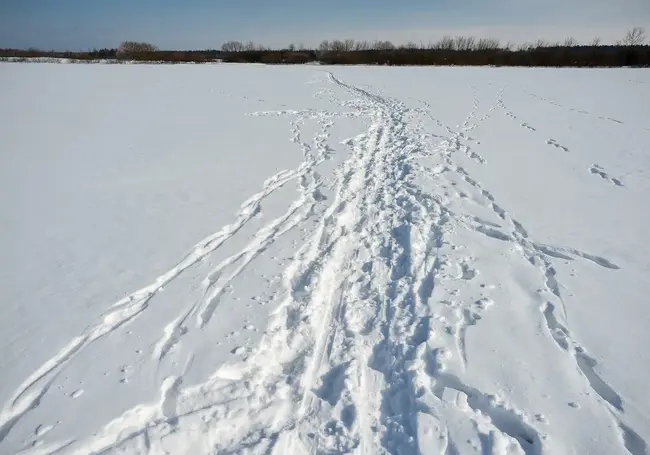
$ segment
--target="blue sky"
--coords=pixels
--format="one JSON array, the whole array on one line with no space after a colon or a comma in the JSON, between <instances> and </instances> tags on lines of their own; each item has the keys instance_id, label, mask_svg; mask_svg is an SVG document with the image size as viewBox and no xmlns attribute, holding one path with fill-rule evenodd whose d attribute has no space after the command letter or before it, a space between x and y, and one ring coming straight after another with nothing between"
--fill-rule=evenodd
<instances>
[{"instance_id":1,"label":"blue sky","mask_svg":"<svg viewBox=\"0 0 650 455\"><path fill-rule=\"evenodd\" d=\"M516 42L533 41L539 38L559 40L570 35L585 42L598 35L607 43L618 39L631 26L644 26L650 34L650 0L331 0L317 1L279 0L272 2L265 0L115 0L109 1L87 0L0 0L0 47L37 47L42 49L79 50L103 47L117 47L123 40L145 40L167 49L218 48L226 40L251 40L269 46L282 46L290 43L314 45L323 39L344 38L371 39L387 39L397 42L435 40L446 34L457 34L495 37Z\"/></svg>"}]
</instances>

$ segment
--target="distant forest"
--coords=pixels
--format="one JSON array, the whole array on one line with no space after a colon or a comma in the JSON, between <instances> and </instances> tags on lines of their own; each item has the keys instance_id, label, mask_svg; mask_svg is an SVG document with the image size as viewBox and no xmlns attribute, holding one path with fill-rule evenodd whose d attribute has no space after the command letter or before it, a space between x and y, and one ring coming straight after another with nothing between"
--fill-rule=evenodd
<instances>
[{"instance_id":1,"label":"distant forest","mask_svg":"<svg viewBox=\"0 0 650 455\"><path fill-rule=\"evenodd\" d=\"M171 63L204 63L217 61L235 63L293 64L316 63L335 65L406 65L513 66L536 67L618 67L627 66L650 67L650 46L646 45L646 31L640 27L634 27L628 31L616 44L603 45L598 37L585 45L572 38L568 38L562 42L551 42L543 40L517 45L510 42L505 44L494 38L455 37L447 36L438 41L425 44L412 42L397 46L389 41L361 41L352 39L324 41L315 49L308 49L301 45L290 45L283 49L269 49L251 42L230 41L223 44L220 49L173 51L159 49L154 45L142 42L125 41L116 49L102 49L83 52L60 52L35 49L0 49L0 59L18 61L36 58L60 58L91 62L101 60L116 63L131 61Z\"/></svg>"}]
</instances>

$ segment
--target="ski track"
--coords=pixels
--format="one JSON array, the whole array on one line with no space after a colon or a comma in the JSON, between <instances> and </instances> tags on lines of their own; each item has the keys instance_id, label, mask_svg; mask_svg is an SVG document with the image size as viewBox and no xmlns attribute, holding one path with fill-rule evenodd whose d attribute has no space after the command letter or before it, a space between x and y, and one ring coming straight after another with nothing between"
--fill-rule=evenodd
<instances>
[{"instance_id":1,"label":"ski track","mask_svg":"<svg viewBox=\"0 0 650 455\"><path fill-rule=\"evenodd\" d=\"M498 109L518 121L503 105L504 86L483 115L475 88L471 110L463 122L453 128L434 118L432 105L414 99L424 107L414 109L371 88L354 86L327 72L328 88L316 94L351 112L292 110L253 113L289 118L293 143L303 151L303 162L294 169L282 171L267 180L260 191L243 203L233 222L199 242L185 258L150 284L115 303L96 324L90 326L24 381L0 412L0 444L25 415L38 406L59 374L83 349L145 314L158 292L189 268L217 250L260 212L265 199L289 182L297 182L298 195L284 213L262 225L241 250L218 263L204 278L202 298L187 305L165 328L151 355L159 364L188 331L206 329L225 292L270 244L313 217L318 227L299 248L283 274L282 290L268 328L256 350L244 361L224 365L204 383L183 388L183 376L165 378L160 387L160 402L133 407L86 439L33 448L32 453L103 453L126 450L154 453L179 451L197 453L304 453L417 454L424 444L439 445L439 453L458 454L462 443L445 424L445 417L452 415L472 424L484 453L505 453L509 445L528 455L544 454L544 435L531 423L534 410L521 410L462 380L469 361L465 336L497 302L486 296L457 300L456 296L480 274L470 253L457 260L453 239L460 233L469 233L491 242L500 242L515 255L538 269L539 287L547 291L539 315L560 355L568 356L620 430L620 446L633 455L647 454L647 444L625 421L625 400L598 375L598 363L573 336L568 325L561 285L552 261L583 259L613 271L619 268L607 259L575 249L538 243L456 159L459 153L481 165L488 161L469 147L470 133ZM325 199L319 191L325 183L316 168L330 157L329 131L338 118L363 118L368 130L345 142L351 154L335 171L330 184L335 196ZM473 192L476 203L492 211L501 224L474 217L451 205L446 195L424 192L415 179L424 178L463 194ZM304 142L300 128L306 120L315 120L321 127L311 142ZM440 425L438 440L426 442L418 429L427 422ZM426 119L447 132L445 136L428 133L423 126ZM621 187L596 164L589 171ZM438 163L432 170L420 162L422 156ZM455 372L453 358L458 357L461 370ZM548 144L569 152L550 138Z\"/></svg>"}]
</instances>

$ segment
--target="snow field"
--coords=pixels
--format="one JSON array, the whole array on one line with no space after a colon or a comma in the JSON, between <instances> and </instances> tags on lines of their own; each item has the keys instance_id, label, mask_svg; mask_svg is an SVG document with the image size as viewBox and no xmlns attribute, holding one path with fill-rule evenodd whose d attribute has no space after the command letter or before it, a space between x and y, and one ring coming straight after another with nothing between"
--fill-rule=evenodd
<instances>
[{"instance_id":1,"label":"snow field","mask_svg":"<svg viewBox=\"0 0 650 455\"><path fill-rule=\"evenodd\" d=\"M0 390L0 453L339 453L442 454L647 453L650 397L644 385L650 363L645 296L650 292L648 250L644 240L650 217L644 209L649 189L648 75L636 70L402 69L233 66L183 67L77 67L4 64L2 77L18 87L0 112L9 132L4 140L3 207L9 229L1 240L8 259L3 267L3 371L10 371ZM56 262L75 271L72 277L57 272ZM88 99L100 85L111 83L114 87ZM34 287L24 278L43 277ZM160 212L147 213L153 199ZM22 96L30 85L37 95ZM45 236L33 236L36 223Z\"/></svg>"}]
</instances>

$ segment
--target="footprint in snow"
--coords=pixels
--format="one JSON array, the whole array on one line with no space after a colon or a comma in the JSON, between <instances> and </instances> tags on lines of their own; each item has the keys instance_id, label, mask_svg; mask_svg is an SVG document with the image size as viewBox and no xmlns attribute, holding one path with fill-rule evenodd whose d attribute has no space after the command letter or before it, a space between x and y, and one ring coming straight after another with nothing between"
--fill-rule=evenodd
<instances>
[{"instance_id":1,"label":"footprint in snow","mask_svg":"<svg viewBox=\"0 0 650 455\"><path fill-rule=\"evenodd\" d=\"M608 175L600 165L594 164L589 169L589 173L596 175L609 182L616 186L624 186L620 179L614 178Z\"/></svg>"},{"instance_id":2,"label":"footprint in snow","mask_svg":"<svg viewBox=\"0 0 650 455\"><path fill-rule=\"evenodd\" d=\"M79 398L84 392L84 390L83 389L79 389L75 391L69 396L73 399Z\"/></svg>"},{"instance_id":3,"label":"footprint in snow","mask_svg":"<svg viewBox=\"0 0 650 455\"><path fill-rule=\"evenodd\" d=\"M567 152L571 151L566 147L560 144L555 140L551 138L546 141L546 143L566 152Z\"/></svg>"},{"instance_id":4,"label":"footprint in snow","mask_svg":"<svg viewBox=\"0 0 650 455\"><path fill-rule=\"evenodd\" d=\"M613 122L619 124L624 124L624 122L614 118L608 117L604 117L600 116L599 119Z\"/></svg>"},{"instance_id":5,"label":"footprint in snow","mask_svg":"<svg viewBox=\"0 0 650 455\"><path fill-rule=\"evenodd\" d=\"M36 427L34 434L38 437L40 437L44 435L50 431L54 428L52 425L47 425L41 424Z\"/></svg>"}]
</instances>

